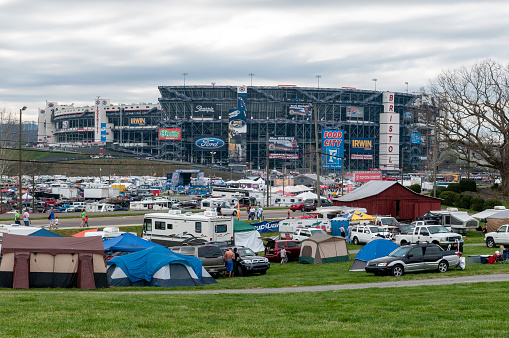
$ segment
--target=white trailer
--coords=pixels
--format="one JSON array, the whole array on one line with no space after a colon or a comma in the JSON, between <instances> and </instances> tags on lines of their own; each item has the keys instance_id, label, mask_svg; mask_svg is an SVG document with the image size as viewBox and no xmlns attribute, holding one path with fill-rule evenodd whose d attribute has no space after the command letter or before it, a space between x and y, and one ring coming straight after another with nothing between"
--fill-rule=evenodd
<instances>
[{"instance_id":1,"label":"white trailer","mask_svg":"<svg viewBox=\"0 0 509 338\"><path fill-rule=\"evenodd\" d=\"M180 210L171 210L167 213L153 213L145 214L143 228L143 238L158 244L165 246L180 246L184 244L207 242L208 241L217 241L231 243L233 242L233 218L225 216L218 216L216 212L212 210L207 210L202 213L193 213L189 212L182 214Z\"/></svg>"},{"instance_id":2,"label":"white trailer","mask_svg":"<svg viewBox=\"0 0 509 338\"><path fill-rule=\"evenodd\" d=\"M59 187L55 188L52 188L52 194L56 194L60 195L60 198L73 199L77 198L78 196L78 189L76 188L64 188Z\"/></svg>"},{"instance_id":3,"label":"white trailer","mask_svg":"<svg viewBox=\"0 0 509 338\"><path fill-rule=\"evenodd\" d=\"M118 188L112 188L104 187L102 188L85 188L84 191L84 198L87 199L102 199L116 197L120 195L120 189Z\"/></svg>"}]
</instances>

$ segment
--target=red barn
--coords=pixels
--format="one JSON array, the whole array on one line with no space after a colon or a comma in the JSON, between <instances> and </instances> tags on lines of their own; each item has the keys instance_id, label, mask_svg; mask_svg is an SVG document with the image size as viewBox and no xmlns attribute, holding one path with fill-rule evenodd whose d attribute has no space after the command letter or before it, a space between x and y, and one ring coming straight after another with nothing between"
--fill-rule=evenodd
<instances>
[{"instance_id":1,"label":"red barn","mask_svg":"<svg viewBox=\"0 0 509 338\"><path fill-rule=\"evenodd\" d=\"M427 196L417 193L405 187L398 182L390 181L370 181L348 194L339 198L333 199L333 206L345 206L365 208L370 215L390 215L399 220L413 220L431 210L441 210L441 199Z\"/></svg>"}]
</instances>

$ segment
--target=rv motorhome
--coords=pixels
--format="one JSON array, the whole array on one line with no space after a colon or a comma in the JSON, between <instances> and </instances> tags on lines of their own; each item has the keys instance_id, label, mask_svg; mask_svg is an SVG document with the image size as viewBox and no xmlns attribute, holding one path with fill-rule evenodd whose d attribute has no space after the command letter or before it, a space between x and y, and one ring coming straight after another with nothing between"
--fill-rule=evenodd
<instances>
[{"instance_id":1,"label":"rv motorhome","mask_svg":"<svg viewBox=\"0 0 509 338\"><path fill-rule=\"evenodd\" d=\"M143 228L143 238L158 244L165 246L180 246L186 244L200 244L204 242L213 241L226 242L232 244L233 240L233 218L225 216L218 216L214 210L206 210L202 213L193 213L189 212L182 214L180 210L171 210L167 213L153 213L145 214Z\"/></svg>"}]
</instances>

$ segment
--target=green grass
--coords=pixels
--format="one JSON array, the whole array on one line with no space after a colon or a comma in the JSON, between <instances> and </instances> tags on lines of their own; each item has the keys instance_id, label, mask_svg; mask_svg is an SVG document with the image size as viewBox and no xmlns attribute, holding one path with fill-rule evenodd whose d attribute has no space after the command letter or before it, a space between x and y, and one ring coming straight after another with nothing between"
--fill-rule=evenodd
<instances>
[{"instance_id":1,"label":"green grass","mask_svg":"<svg viewBox=\"0 0 509 338\"><path fill-rule=\"evenodd\" d=\"M295 337L329 336L334 337L353 336L357 337L374 336L450 336L503 337L509 330L505 320L509 298L507 283L480 283L458 285L316 292L276 294L240 294L202 295L180 294L113 294L81 293L52 294L42 293L31 294L20 292L0 295L0 330L3 336L21 336L26 337L57 336L76 337L80 336L97 337L199 336L214 337L286 336Z\"/></svg>"}]
</instances>

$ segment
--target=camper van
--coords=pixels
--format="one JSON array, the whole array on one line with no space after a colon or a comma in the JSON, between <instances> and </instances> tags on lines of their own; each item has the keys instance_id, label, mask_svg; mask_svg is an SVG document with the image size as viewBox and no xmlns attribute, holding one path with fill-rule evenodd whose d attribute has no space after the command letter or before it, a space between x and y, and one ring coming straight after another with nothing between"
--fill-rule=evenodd
<instances>
[{"instance_id":1,"label":"camper van","mask_svg":"<svg viewBox=\"0 0 509 338\"><path fill-rule=\"evenodd\" d=\"M430 211L428 214L432 216L441 216L441 224L446 227L450 227L452 231L457 233L464 234L468 231L466 230L470 228L476 229L479 225L479 221L471 216L465 211L460 211L456 208L448 208L445 210ZM427 217L422 217L424 221ZM422 219L420 217L417 219Z\"/></svg>"},{"instance_id":2,"label":"camper van","mask_svg":"<svg viewBox=\"0 0 509 338\"><path fill-rule=\"evenodd\" d=\"M231 244L233 241L233 221L232 217L220 216L213 210L206 210L202 213L194 213L188 212L182 215L181 210L171 210L167 213L153 213L145 214L143 228L143 238L158 244L169 247L172 246L181 246L185 244L200 244L204 242L212 241L227 242Z\"/></svg>"},{"instance_id":3,"label":"camper van","mask_svg":"<svg viewBox=\"0 0 509 338\"><path fill-rule=\"evenodd\" d=\"M220 206L222 215L228 215L237 216L238 209L237 208L238 200L234 198L210 198L208 199L203 199L201 202L201 209L212 209L217 210L217 207Z\"/></svg>"}]
</instances>

